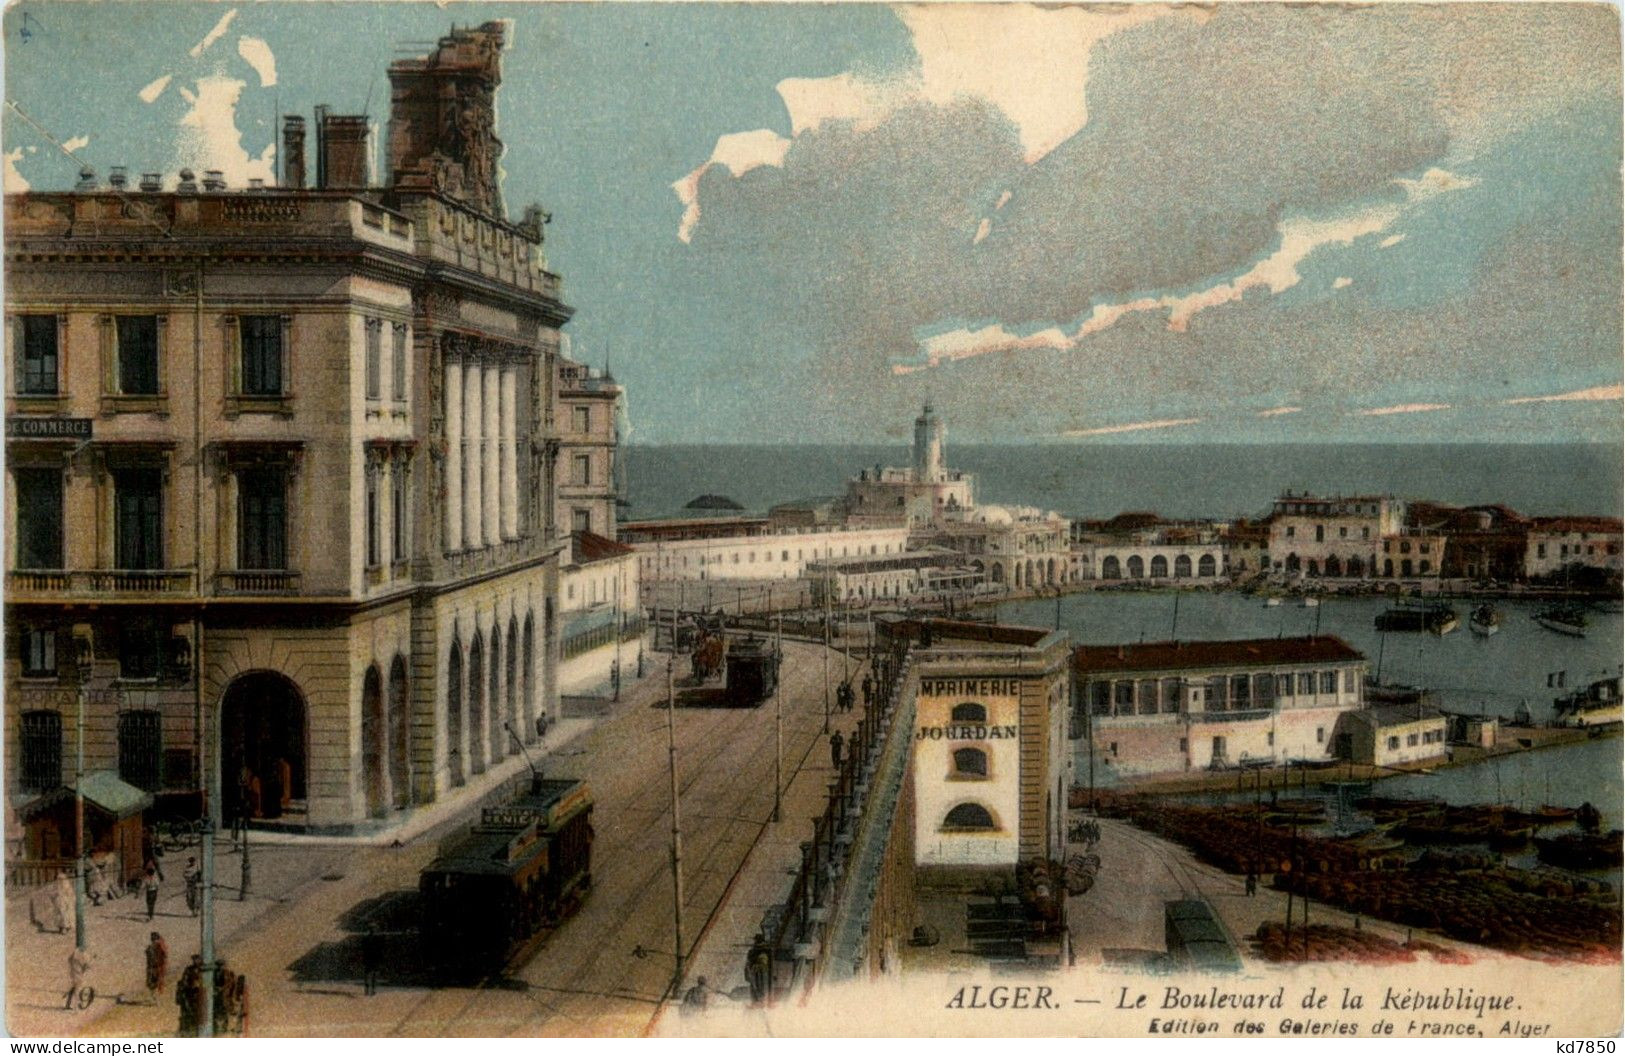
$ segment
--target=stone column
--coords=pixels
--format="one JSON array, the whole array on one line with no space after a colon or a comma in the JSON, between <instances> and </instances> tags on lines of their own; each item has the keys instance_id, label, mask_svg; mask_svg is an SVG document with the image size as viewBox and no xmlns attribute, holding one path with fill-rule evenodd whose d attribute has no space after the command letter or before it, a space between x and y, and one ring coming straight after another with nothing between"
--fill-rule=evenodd
<instances>
[{"instance_id":1,"label":"stone column","mask_svg":"<svg viewBox=\"0 0 1625 1056\"><path fill-rule=\"evenodd\" d=\"M500 465L501 487L501 531L504 539L516 539L519 534L519 502L517 448L517 367L509 363L501 369L500 382Z\"/></svg>"},{"instance_id":2,"label":"stone column","mask_svg":"<svg viewBox=\"0 0 1625 1056\"><path fill-rule=\"evenodd\" d=\"M481 365L465 361L463 387L464 406L463 415L463 463L464 483L462 508L464 543L466 549L479 549L485 545L480 516L482 507L481 444L483 425L482 403L483 387Z\"/></svg>"},{"instance_id":3,"label":"stone column","mask_svg":"<svg viewBox=\"0 0 1625 1056\"><path fill-rule=\"evenodd\" d=\"M444 550L449 553L456 552L463 548L463 404L463 368L460 362L446 360L443 367L444 381L443 387L445 440L444 475Z\"/></svg>"},{"instance_id":4,"label":"stone column","mask_svg":"<svg viewBox=\"0 0 1625 1056\"><path fill-rule=\"evenodd\" d=\"M502 503L501 473L499 463L501 403L500 398L501 381L499 367L487 366L481 374L484 388L482 404L484 419L482 434L482 532L486 546L496 545L502 538L500 519Z\"/></svg>"}]
</instances>

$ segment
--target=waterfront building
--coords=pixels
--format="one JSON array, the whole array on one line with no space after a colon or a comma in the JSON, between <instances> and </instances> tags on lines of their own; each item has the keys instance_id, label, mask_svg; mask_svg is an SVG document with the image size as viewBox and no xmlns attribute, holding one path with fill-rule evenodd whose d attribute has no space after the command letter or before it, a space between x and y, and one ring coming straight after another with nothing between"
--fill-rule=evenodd
<instances>
[{"instance_id":1,"label":"waterfront building","mask_svg":"<svg viewBox=\"0 0 1625 1056\"><path fill-rule=\"evenodd\" d=\"M560 593L557 607L560 630L558 688L560 695L607 695L617 691L622 681L635 677L628 664L635 663L645 625L639 598L639 569L636 551L630 546L590 532L573 532L560 574Z\"/></svg>"},{"instance_id":2,"label":"waterfront building","mask_svg":"<svg viewBox=\"0 0 1625 1056\"><path fill-rule=\"evenodd\" d=\"M1622 527L1619 517L1534 517L1528 525L1524 557L1524 573L1529 579L1544 578L1555 581L1568 577L1603 574L1617 579L1622 569L1621 556Z\"/></svg>"},{"instance_id":3,"label":"waterfront building","mask_svg":"<svg viewBox=\"0 0 1625 1056\"><path fill-rule=\"evenodd\" d=\"M668 518L619 522L617 536L620 541L635 545L648 544L667 544L688 540L707 540L764 535L773 529L767 517L750 514Z\"/></svg>"},{"instance_id":4,"label":"waterfront building","mask_svg":"<svg viewBox=\"0 0 1625 1056\"><path fill-rule=\"evenodd\" d=\"M674 581L750 581L799 579L806 575L809 563L846 558L899 556L908 549L909 532L902 526L847 529L770 531L764 526L751 534L666 538L657 530L650 532L650 522L641 522L636 529L622 532L637 552L641 579L646 583ZM656 539L645 541L651 533Z\"/></svg>"},{"instance_id":5,"label":"waterfront building","mask_svg":"<svg viewBox=\"0 0 1625 1056\"><path fill-rule=\"evenodd\" d=\"M1377 575L1381 579L1437 582L1444 566L1448 539L1441 533L1424 529L1407 528L1400 533L1382 538Z\"/></svg>"},{"instance_id":6,"label":"waterfront building","mask_svg":"<svg viewBox=\"0 0 1625 1056\"><path fill-rule=\"evenodd\" d=\"M797 500L776 505L769 509L768 518L771 528L777 530L837 527L842 523L842 499L838 495Z\"/></svg>"},{"instance_id":7,"label":"waterfront building","mask_svg":"<svg viewBox=\"0 0 1625 1056\"><path fill-rule=\"evenodd\" d=\"M591 533L612 540L616 538L617 502L620 496L618 458L620 402L623 390L607 372L599 372L562 354L556 359L556 424L559 434L556 485L557 531L561 539L577 532Z\"/></svg>"},{"instance_id":8,"label":"waterfront building","mask_svg":"<svg viewBox=\"0 0 1625 1056\"><path fill-rule=\"evenodd\" d=\"M1298 638L1162 642L1080 646L1075 650L1072 731L1084 756L1113 776L1136 776L1332 757L1333 734L1342 713L1362 707L1366 658L1334 636Z\"/></svg>"},{"instance_id":9,"label":"waterfront building","mask_svg":"<svg viewBox=\"0 0 1625 1056\"><path fill-rule=\"evenodd\" d=\"M914 817L913 844L918 871L954 874L966 867L1011 867L1030 858L1057 858L1062 850L1071 772L1065 725L1070 647L1066 631L936 620L878 623L881 642L911 641L915 684L913 750L907 781L912 784Z\"/></svg>"},{"instance_id":10,"label":"waterfront building","mask_svg":"<svg viewBox=\"0 0 1625 1056\"><path fill-rule=\"evenodd\" d=\"M221 174L184 171L172 192L152 173L132 189L120 168L103 187L89 170L74 191L6 195L7 322L14 363L7 397L6 794L14 805L66 782L80 650L90 663L85 763L195 811L207 773L215 774L229 815L243 771L262 779L264 822L333 833L391 824L413 806L446 797L514 752L509 726L529 741L553 694L558 548L553 510L551 404L558 330L572 314L542 257L541 209L510 223L500 201L493 119L504 27L490 23L444 36L426 56L392 63L387 186L367 173L367 118L317 111L314 166L307 166L303 118L285 118L279 187L228 188Z\"/></svg>"},{"instance_id":11,"label":"waterfront building","mask_svg":"<svg viewBox=\"0 0 1625 1056\"><path fill-rule=\"evenodd\" d=\"M953 551L990 587L999 591L1030 590L1077 581L1082 576L1068 544L1069 523L1057 514L1030 507L986 505L945 516L938 524L916 530L914 537L917 543Z\"/></svg>"},{"instance_id":12,"label":"waterfront building","mask_svg":"<svg viewBox=\"0 0 1625 1056\"><path fill-rule=\"evenodd\" d=\"M1446 756L1448 718L1436 709L1422 704L1392 704L1351 711L1340 718L1335 732L1337 757L1357 763L1385 767L1441 760Z\"/></svg>"},{"instance_id":13,"label":"waterfront building","mask_svg":"<svg viewBox=\"0 0 1625 1056\"><path fill-rule=\"evenodd\" d=\"M885 602L901 605L969 594L982 584L982 573L967 565L960 556L951 551L938 549L920 549L892 555L839 558L810 562L805 569L811 588L810 600L814 607Z\"/></svg>"},{"instance_id":14,"label":"waterfront building","mask_svg":"<svg viewBox=\"0 0 1625 1056\"><path fill-rule=\"evenodd\" d=\"M1295 494L1289 491L1275 501L1269 524L1268 552L1275 572L1319 578L1360 578L1374 576L1380 543L1386 537L1399 535L1405 527L1405 503L1390 496L1368 495L1327 498Z\"/></svg>"},{"instance_id":15,"label":"waterfront building","mask_svg":"<svg viewBox=\"0 0 1625 1056\"><path fill-rule=\"evenodd\" d=\"M1222 563L1228 575L1239 578L1266 573L1271 569L1269 553L1270 528L1267 524L1248 521L1240 521L1230 525L1221 535L1222 553Z\"/></svg>"},{"instance_id":16,"label":"waterfront building","mask_svg":"<svg viewBox=\"0 0 1625 1056\"><path fill-rule=\"evenodd\" d=\"M912 527L939 524L948 516L975 508L974 476L945 467L944 424L928 401L915 422L912 465L905 467L877 467L861 471L857 478L849 480L842 508L843 516L849 526L901 523Z\"/></svg>"},{"instance_id":17,"label":"waterfront building","mask_svg":"<svg viewBox=\"0 0 1625 1056\"><path fill-rule=\"evenodd\" d=\"M1433 502L1413 501L1408 504L1408 519L1412 526L1448 535L1448 545L1442 560L1441 577L1510 582L1524 578L1529 520L1507 506L1494 504L1461 508Z\"/></svg>"},{"instance_id":18,"label":"waterfront building","mask_svg":"<svg viewBox=\"0 0 1625 1056\"><path fill-rule=\"evenodd\" d=\"M1072 556L1082 579L1187 583L1216 581L1224 572L1224 546L1216 529L1211 525L1169 523L1148 514L1129 514L1104 522L1073 523L1070 533Z\"/></svg>"}]
</instances>

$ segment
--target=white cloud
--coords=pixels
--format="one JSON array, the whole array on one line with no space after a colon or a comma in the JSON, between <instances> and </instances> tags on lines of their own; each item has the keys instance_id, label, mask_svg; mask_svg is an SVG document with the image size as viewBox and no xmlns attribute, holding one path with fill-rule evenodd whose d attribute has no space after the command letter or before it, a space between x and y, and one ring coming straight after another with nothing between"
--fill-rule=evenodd
<instances>
[{"instance_id":1,"label":"white cloud","mask_svg":"<svg viewBox=\"0 0 1625 1056\"><path fill-rule=\"evenodd\" d=\"M229 185L242 188L250 178L260 178L272 183L275 142L269 143L259 157L250 156L242 145L242 134L236 124L236 106L246 82L218 74L198 79L195 92L182 88L178 89L191 108L179 121L180 133L177 152L179 163L200 170L217 169L222 171Z\"/></svg>"},{"instance_id":2,"label":"white cloud","mask_svg":"<svg viewBox=\"0 0 1625 1056\"><path fill-rule=\"evenodd\" d=\"M671 184L685 208L678 236L685 243L689 242L700 217L698 194L701 179L711 167L722 165L736 178L760 166L782 167L791 141L768 129L759 129L754 131L724 135L717 140L710 159L683 178Z\"/></svg>"},{"instance_id":3,"label":"white cloud","mask_svg":"<svg viewBox=\"0 0 1625 1056\"><path fill-rule=\"evenodd\" d=\"M1385 249L1396 245L1405 240L1407 236L1404 234L1395 234L1384 239L1379 243L1379 247Z\"/></svg>"},{"instance_id":4,"label":"white cloud","mask_svg":"<svg viewBox=\"0 0 1625 1056\"><path fill-rule=\"evenodd\" d=\"M188 52L193 59L198 57L224 35L238 11L234 8L225 13L203 39Z\"/></svg>"},{"instance_id":5,"label":"white cloud","mask_svg":"<svg viewBox=\"0 0 1625 1056\"><path fill-rule=\"evenodd\" d=\"M1065 430L1062 435L1066 437L1082 437L1181 427L1200 423L1200 418L1185 418L1183 419L1165 419L1086 429Z\"/></svg>"},{"instance_id":6,"label":"white cloud","mask_svg":"<svg viewBox=\"0 0 1625 1056\"><path fill-rule=\"evenodd\" d=\"M1012 199L1012 192L1008 189L1002 192L994 207L997 210L1001 209Z\"/></svg>"},{"instance_id":7,"label":"white cloud","mask_svg":"<svg viewBox=\"0 0 1625 1056\"><path fill-rule=\"evenodd\" d=\"M1625 397L1625 387L1617 384L1609 386L1602 386L1560 394L1515 398L1502 401L1505 405L1514 405L1549 402L1572 402L1617 401Z\"/></svg>"},{"instance_id":8,"label":"white cloud","mask_svg":"<svg viewBox=\"0 0 1625 1056\"><path fill-rule=\"evenodd\" d=\"M164 74L145 86L138 94L142 102L151 104L163 93L173 78L173 74Z\"/></svg>"},{"instance_id":9,"label":"white cloud","mask_svg":"<svg viewBox=\"0 0 1625 1056\"><path fill-rule=\"evenodd\" d=\"M920 344L924 362L912 364L894 364L893 374L904 375L958 359L967 358L994 350L1062 350L1072 347L1073 343L1059 328L1051 327L1026 336L1019 336L996 324L976 330L953 330L924 339Z\"/></svg>"},{"instance_id":10,"label":"white cloud","mask_svg":"<svg viewBox=\"0 0 1625 1056\"><path fill-rule=\"evenodd\" d=\"M1335 278L1332 284L1332 289L1342 289L1348 287L1353 283L1353 278L1346 276L1340 276Z\"/></svg>"},{"instance_id":11,"label":"white cloud","mask_svg":"<svg viewBox=\"0 0 1625 1056\"><path fill-rule=\"evenodd\" d=\"M238 53L258 74L261 87L271 87L277 85L277 77L275 57L268 44L262 39L250 36L243 36L238 39Z\"/></svg>"},{"instance_id":12,"label":"white cloud","mask_svg":"<svg viewBox=\"0 0 1625 1056\"><path fill-rule=\"evenodd\" d=\"M89 145L90 141L90 137L83 135L79 135L71 138L64 142L63 146L65 150L71 153L80 150Z\"/></svg>"},{"instance_id":13,"label":"white cloud","mask_svg":"<svg viewBox=\"0 0 1625 1056\"><path fill-rule=\"evenodd\" d=\"M1477 185L1478 179L1461 176L1439 168L1431 168L1416 180L1400 178L1393 181L1404 189L1411 201L1424 201L1445 192L1470 188Z\"/></svg>"},{"instance_id":14,"label":"white cloud","mask_svg":"<svg viewBox=\"0 0 1625 1056\"><path fill-rule=\"evenodd\" d=\"M1424 403L1413 403L1363 410L1355 412L1358 416L1383 416L1399 414L1422 413L1446 410L1450 409L1450 405L1446 404Z\"/></svg>"},{"instance_id":15,"label":"white cloud","mask_svg":"<svg viewBox=\"0 0 1625 1056\"><path fill-rule=\"evenodd\" d=\"M1113 33L1167 14L1167 9L1150 3L1107 12L1078 7L1052 8L1026 4L919 4L896 9L911 35L919 70L875 79L848 72L820 78L785 78L776 87L790 117L791 139L827 124L842 123L859 132L872 131L900 108L925 103L943 108L965 99L978 99L998 109L1017 127L1026 163L1036 163L1084 127L1087 120L1085 93L1091 47ZM720 137L711 160L672 185L685 208L678 237L688 243L698 219L698 176L715 163L726 139L777 135L766 129ZM781 166L786 140L774 161L760 163ZM1006 191L995 208L1001 208L1011 195ZM729 167L736 177L755 165L740 170Z\"/></svg>"},{"instance_id":16,"label":"white cloud","mask_svg":"<svg viewBox=\"0 0 1625 1056\"><path fill-rule=\"evenodd\" d=\"M1299 413L1302 411L1302 407L1292 406L1282 406L1257 412L1256 417L1263 418L1277 417Z\"/></svg>"},{"instance_id":17,"label":"white cloud","mask_svg":"<svg viewBox=\"0 0 1625 1056\"><path fill-rule=\"evenodd\" d=\"M30 189L30 185L17 168L16 164L24 155L24 148L15 148L6 152L4 156L4 165L3 178L0 178L0 188L6 193L18 193L25 192Z\"/></svg>"},{"instance_id":18,"label":"white cloud","mask_svg":"<svg viewBox=\"0 0 1625 1056\"><path fill-rule=\"evenodd\" d=\"M973 244L978 244L984 240L990 232L991 222L990 218L982 218L973 237Z\"/></svg>"}]
</instances>

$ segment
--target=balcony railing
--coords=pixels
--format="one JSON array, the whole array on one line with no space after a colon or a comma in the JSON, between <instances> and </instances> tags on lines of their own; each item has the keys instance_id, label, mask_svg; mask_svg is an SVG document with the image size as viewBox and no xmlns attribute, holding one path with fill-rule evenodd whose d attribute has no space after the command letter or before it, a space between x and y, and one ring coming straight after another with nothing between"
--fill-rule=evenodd
<instances>
[{"instance_id":1,"label":"balcony railing","mask_svg":"<svg viewBox=\"0 0 1625 1056\"><path fill-rule=\"evenodd\" d=\"M195 576L192 570L129 569L94 569L90 570L22 570L9 572L7 576L7 593L14 598L35 596L142 595L187 593L193 591Z\"/></svg>"},{"instance_id":2,"label":"balcony railing","mask_svg":"<svg viewBox=\"0 0 1625 1056\"><path fill-rule=\"evenodd\" d=\"M231 570L219 572L216 577L217 590L223 594L246 595L282 595L298 593L301 573L290 570Z\"/></svg>"}]
</instances>

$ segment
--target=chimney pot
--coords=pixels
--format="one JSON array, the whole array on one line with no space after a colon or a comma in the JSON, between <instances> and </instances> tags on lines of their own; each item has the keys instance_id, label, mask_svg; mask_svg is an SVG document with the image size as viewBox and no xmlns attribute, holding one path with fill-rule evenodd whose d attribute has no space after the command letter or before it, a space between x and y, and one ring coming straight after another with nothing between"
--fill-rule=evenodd
<instances>
[{"instance_id":1,"label":"chimney pot","mask_svg":"<svg viewBox=\"0 0 1625 1056\"><path fill-rule=\"evenodd\" d=\"M301 116L289 115L284 117L283 130L282 178L284 187L295 189L303 189L306 182L305 147L305 119Z\"/></svg>"},{"instance_id":2,"label":"chimney pot","mask_svg":"<svg viewBox=\"0 0 1625 1056\"><path fill-rule=\"evenodd\" d=\"M126 166L119 165L111 167L109 175L109 186L115 189L121 190L126 187L128 181L127 170Z\"/></svg>"},{"instance_id":3,"label":"chimney pot","mask_svg":"<svg viewBox=\"0 0 1625 1056\"><path fill-rule=\"evenodd\" d=\"M194 194L198 192L198 188L194 171L189 168L182 168L179 173L179 181L176 188L177 193Z\"/></svg>"},{"instance_id":4,"label":"chimney pot","mask_svg":"<svg viewBox=\"0 0 1625 1056\"><path fill-rule=\"evenodd\" d=\"M79 178L75 187L75 191L89 191L97 189L95 169L89 166L82 166L79 171Z\"/></svg>"},{"instance_id":5,"label":"chimney pot","mask_svg":"<svg viewBox=\"0 0 1625 1056\"><path fill-rule=\"evenodd\" d=\"M265 189L265 181L261 178L249 178L249 189L258 191Z\"/></svg>"},{"instance_id":6,"label":"chimney pot","mask_svg":"<svg viewBox=\"0 0 1625 1056\"><path fill-rule=\"evenodd\" d=\"M162 178L160 173L143 173L139 185L141 191L150 193L159 192L162 187Z\"/></svg>"},{"instance_id":7,"label":"chimney pot","mask_svg":"<svg viewBox=\"0 0 1625 1056\"><path fill-rule=\"evenodd\" d=\"M205 172L202 186L205 191L222 191L226 189L226 183L222 170L206 170Z\"/></svg>"}]
</instances>

